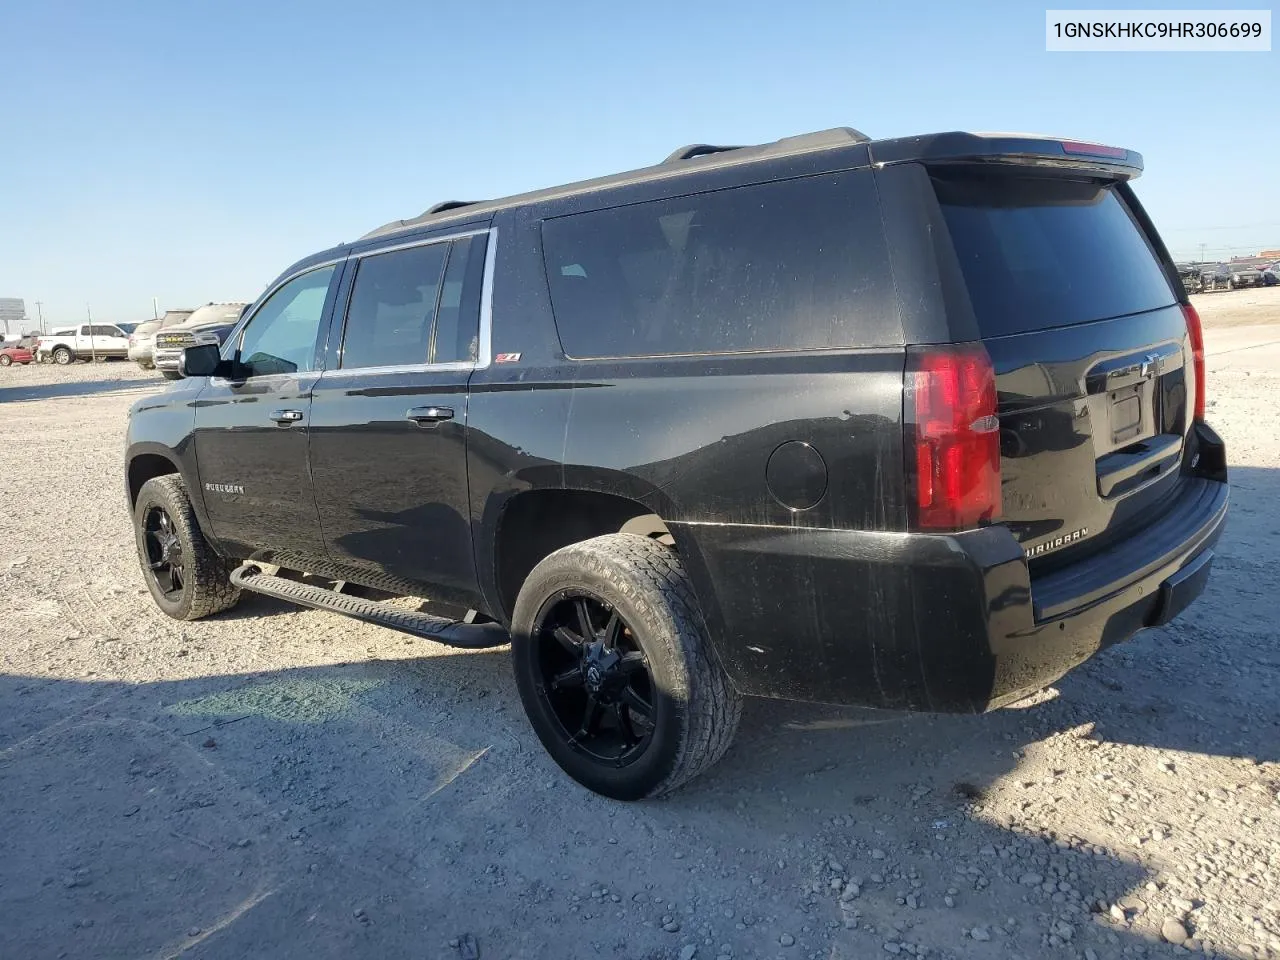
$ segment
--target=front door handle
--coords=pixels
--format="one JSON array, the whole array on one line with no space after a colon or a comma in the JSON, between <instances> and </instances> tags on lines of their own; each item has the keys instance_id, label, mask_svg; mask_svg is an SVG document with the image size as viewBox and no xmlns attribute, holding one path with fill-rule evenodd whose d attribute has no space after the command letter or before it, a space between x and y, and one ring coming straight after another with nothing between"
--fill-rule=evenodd
<instances>
[{"instance_id":1,"label":"front door handle","mask_svg":"<svg viewBox=\"0 0 1280 960\"><path fill-rule=\"evenodd\" d=\"M406 414L406 418L423 425L433 424L453 419L454 411L450 408L431 406L410 408Z\"/></svg>"},{"instance_id":2,"label":"front door handle","mask_svg":"<svg viewBox=\"0 0 1280 960\"><path fill-rule=\"evenodd\" d=\"M298 410L275 410L269 415L269 419L281 425L289 425L302 420L304 415L302 411Z\"/></svg>"}]
</instances>

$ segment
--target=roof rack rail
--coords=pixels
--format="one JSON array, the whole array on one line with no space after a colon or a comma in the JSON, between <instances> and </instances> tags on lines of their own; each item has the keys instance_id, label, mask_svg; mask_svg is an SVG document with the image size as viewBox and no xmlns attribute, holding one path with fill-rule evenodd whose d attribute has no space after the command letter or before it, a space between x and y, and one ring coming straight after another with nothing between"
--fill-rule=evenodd
<instances>
[{"instance_id":1,"label":"roof rack rail","mask_svg":"<svg viewBox=\"0 0 1280 960\"><path fill-rule=\"evenodd\" d=\"M741 145L732 145L690 144L678 149L665 158L662 162L669 163L701 156L741 149Z\"/></svg>"},{"instance_id":2,"label":"roof rack rail","mask_svg":"<svg viewBox=\"0 0 1280 960\"><path fill-rule=\"evenodd\" d=\"M428 208L424 215L430 215L475 204L480 201L464 201L452 200L438 203Z\"/></svg>"},{"instance_id":3,"label":"roof rack rail","mask_svg":"<svg viewBox=\"0 0 1280 960\"><path fill-rule=\"evenodd\" d=\"M858 130L848 127L837 127L817 132L782 138L772 143L756 145L756 147L765 148L777 145L784 145L794 147L817 147L838 145L842 143L854 144L870 142L870 138ZM743 145L728 146L724 145L692 144L677 149L662 161L663 165L697 157L747 148Z\"/></svg>"}]
</instances>

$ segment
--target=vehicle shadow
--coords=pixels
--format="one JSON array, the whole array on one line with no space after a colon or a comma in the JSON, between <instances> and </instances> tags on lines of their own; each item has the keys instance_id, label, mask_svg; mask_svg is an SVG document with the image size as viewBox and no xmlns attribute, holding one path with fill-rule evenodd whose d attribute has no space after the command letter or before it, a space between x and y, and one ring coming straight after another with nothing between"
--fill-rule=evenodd
<instances>
[{"instance_id":1,"label":"vehicle shadow","mask_svg":"<svg viewBox=\"0 0 1280 960\"><path fill-rule=\"evenodd\" d=\"M1048 704L982 716L940 717L750 700L737 743L718 767L664 801L622 805L583 791L553 767L522 715L505 654L462 652L130 684L0 674L0 916L0 955L33 958L76 956L292 957L459 956L448 940L470 932L492 957L597 957L603 944L626 943L621 956L674 957L660 918L675 911L691 932L705 927L742 957L785 933L827 957L877 956L883 942L916 944L932 956L987 956L992 944L956 932L978 928L1011 955L1041 956L1050 912L1075 947L1110 958L1151 941L1101 912L1157 877L1156 869L1117 854L1091 804L1068 807L1056 832L1002 816L992 798L1016 790L1037 806L1051 802L1058 782L1033 760L1055 739L1208 751L1169 713L1120 710L1107 680L1138 687L1168 637L1156 630L1137 639L1131 656L1114 647ZM829 886L834 878L859 881L862 892L844 911ZM1164 654L1176 671L1195 650L1191 643L1173 643ZM1273 755L1262 731L1229 748ZM1231 676L1230 650L1218 650L1216 678ZM1275 716L1275 693L1254 714ZM1199 699L1182 709L1202 714L1213 707ZM601 887L620 897L602 909ZM247 598L263 614L276 602Z\"/></svg>"},{"instance_id":2,"label":"vehicle shadow","mask_svg":"<svg viewBox=\"0 0 1280 960\"><path fill-rule=\"evenodd\" d=\"M75 381L22 385L0 386L0 403L80 397L137 390L155 391L166 385L164 381L136 380Z\"/></svg>"},{"instance_id":3,"label":"vehicle shadow","mask_svg":"<svg viewBox=\"0 0 1280 960\"><path fill-rule=\"evenodd\" d=\"M775 955L790 936L797 955L850 958L904 952L951 958L1057 955L1107 958L1163 952L1144 901L1191 852L1144 833L1166 799L1232 779L1277 777L1280 677L1271 612L1280 571L1266 560L1280 531L1278 471L1233 467L1233 506L1206 593L1175 622L1108 649L1056 685L1056 698L978 717L909 714L749 700L736 743L721 764L663 801L621 805L581 790L556 769L525 721L505 652L456 652L414 642L376 647L383 659L315 665L310 653L285 645L267 652L279 669L127 683L0 672L0 957L352 958L410 955L454 960L463 952L449 941L470 933L491 957L674 957L687 942L709 956L727 942L736 956ZM1180 772L1122 789L1148 796L1126 798L1115 784L1167 760ZM1234 909L1260 913L1265 891L1239 880ZM247 596L237 614L258 617L293 608L267 598ZM858 882L859 893L843 907L832 883ZM163 661L139 648L143 671L164 671ZM1209 771L1184 782L1180 771L1198 764Z\"/></svg>"}]
</instances>

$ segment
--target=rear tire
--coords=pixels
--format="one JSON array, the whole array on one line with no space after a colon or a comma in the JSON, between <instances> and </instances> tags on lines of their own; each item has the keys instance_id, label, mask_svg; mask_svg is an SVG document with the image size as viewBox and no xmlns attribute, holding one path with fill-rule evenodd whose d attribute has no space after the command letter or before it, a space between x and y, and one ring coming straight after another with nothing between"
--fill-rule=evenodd
<instances>
[{"instance_id":1,"label":"rear tire","mask_svg":"<svg viewBox=\"0 0 1280 960\"><path fill-rule=\"evenodd\" d=\"M145 581L158 607L170 617L180 620L197 620L228 609L238 602L240 591L230 583L228 566L212 549L200 530L183 481L178 474L155 477L143 485L134 508L135 541Z\"/></svg>"},{"instance_id":2,"label":"rear tire","mask_svg":"<svg viewBox=\"0 0 1280 960\"><path fill-rule=\"evenodd\" d=\"M514 673L527 716L543 745L565 772L592 791L623 801L658 796L678 788L716 763L730 746L741 715L742 698L732 686L710 645L692 587L675 551L649 538L633 534L613 534L570 545L548 556L528 575L516 602L512 628ZM588 642L574 646L570 639L590 634ZM587 609L585 629L576 612Z\"/></svg>"},{"instance_id":3,"label":"rear tire","mask_svg":"<svg viewBox=\"0 0 1280 960\"><path fill-rule=\"evenodd\" d=\"M12 365L13 361L11 357L7 354L0 354L0 366L8 367L8 366Z\"/></svg>"},{"instance_id":4,"label":"rear tire","mask_svg":"<svg viewBox=\"0 0 1280 960\"><path fill-rule=\"evenodd\" d=\"M162 370L160 371L162 375L166 380L179 380L184 378L182 376L178 371Z\"/></svg>"}]
</instances>

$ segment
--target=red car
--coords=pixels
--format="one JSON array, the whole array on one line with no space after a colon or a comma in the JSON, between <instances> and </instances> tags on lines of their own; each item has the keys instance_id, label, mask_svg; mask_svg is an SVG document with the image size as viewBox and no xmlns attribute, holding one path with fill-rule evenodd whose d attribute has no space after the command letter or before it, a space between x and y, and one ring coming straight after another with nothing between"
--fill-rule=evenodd
<instances>
[{"instance_id":1,"label":"red car","mask_svg":"<svg viewBox=\"0 0 1280 960\"><path fill-rule=\"evenodd\" d=\"M25 364L31 363L34 359L33 351L35 343L34 338L24 338L14 343L0 347L0 366L8 367L14 363Z\"/></svg>"}]
</instances>

